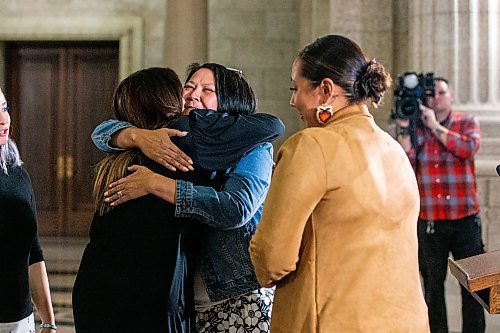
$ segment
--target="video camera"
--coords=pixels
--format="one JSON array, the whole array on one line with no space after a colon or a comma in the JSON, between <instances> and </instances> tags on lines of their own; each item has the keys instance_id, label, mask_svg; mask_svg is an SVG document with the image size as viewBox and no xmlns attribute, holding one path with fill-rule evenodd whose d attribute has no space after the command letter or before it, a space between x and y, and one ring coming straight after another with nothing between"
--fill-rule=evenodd
<instances>
[{"instance_id":1,"label":"video camera","mask_svg":"<svg viewBox=\"0 0 500 333\"><path fill-rule=\"evenodd\" d=\"M435 93L435 88L434 73L430 72L417 74L416 72L406 72L402 75L398 76L398 83L396 87L394 95L395 101L395 105L392 116L393 118L406 119L418 119L420 114L419 107L420 103L426 106L426 97L434 97Z\"/></svg>"}]
</instances>

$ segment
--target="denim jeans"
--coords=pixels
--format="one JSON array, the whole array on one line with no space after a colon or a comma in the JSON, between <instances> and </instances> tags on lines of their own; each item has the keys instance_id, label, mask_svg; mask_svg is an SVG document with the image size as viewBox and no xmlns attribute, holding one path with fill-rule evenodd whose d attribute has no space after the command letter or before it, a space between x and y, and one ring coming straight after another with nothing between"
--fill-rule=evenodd
<instances>
[{"instance_id":1,"label":"denim jeans","mask_svg":"<svg viewBox=\"0 0 500 333\"><path fill-rule=\"evenodd\" d=\"M431 333L438 333L448 332L444 282L446 278L448 265L447 261L450 251L456 261L457 260L484 253L481 231L480 217L476 214L458 220L418 221L419 259L419 267L424 283L425 299L427 304ZM483 333L485 329L485 320L483 306L461 285L462 307L462 333Z\"/></svg>"}]
</instances>

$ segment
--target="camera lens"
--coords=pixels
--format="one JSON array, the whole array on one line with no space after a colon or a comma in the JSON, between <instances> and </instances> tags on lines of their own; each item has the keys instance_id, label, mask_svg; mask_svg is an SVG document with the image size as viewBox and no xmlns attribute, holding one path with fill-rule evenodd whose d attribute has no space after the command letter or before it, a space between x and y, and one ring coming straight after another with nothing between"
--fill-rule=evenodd
<instances>
[{"instance_id":1,"label":"camera lens","mask_svg":"<svg viewBox=\"0 0 500 333\"><path fill-rule=\"evenodd\" d=\"M401 118L408 119L414 117L415 113L418 112L419 108L418 101L417 101L413 98L405 98L404 100L403 98L397 107L399 109L397 110L400 117Z\"/></svg>"}]
</instances>

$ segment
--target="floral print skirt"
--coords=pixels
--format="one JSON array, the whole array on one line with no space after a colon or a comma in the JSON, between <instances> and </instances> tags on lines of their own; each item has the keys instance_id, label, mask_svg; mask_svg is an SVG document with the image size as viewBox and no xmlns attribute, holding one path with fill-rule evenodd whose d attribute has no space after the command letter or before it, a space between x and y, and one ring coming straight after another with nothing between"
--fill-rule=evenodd
<instances>
[{"instance_id":1,"label":"floral print skirt","mask_svg":"<svg viewBox=\"0 0 500 333\"><path fill-rule=\"evenodd\" d=\"M274 295L274 289L263 288L229 299L210 308L196 313L196 324L198 332L203 333L214 333L221 332L238 333L242 332L263 333L269 332L272 307Z\"/></svg>"}]
</instances>

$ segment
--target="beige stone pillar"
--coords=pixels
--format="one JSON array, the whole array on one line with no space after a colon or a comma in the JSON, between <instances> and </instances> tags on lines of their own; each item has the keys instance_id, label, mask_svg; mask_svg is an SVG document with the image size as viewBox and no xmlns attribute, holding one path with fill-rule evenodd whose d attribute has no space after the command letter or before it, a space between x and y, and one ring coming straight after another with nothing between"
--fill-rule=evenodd
<instances>
[{"instance_id":1,"label":"beige stone pillar","mask_svg":"<svg viewBox=\"0 0 500 333\"><path fill-rule=\"evenodd\" d=\"M409 65L416 70L433 71L448 77L453 84L458 97L457 103L462 106L467 105L471 108L492 111L499 110L500 94L498 89L499 79L498 53L499 49L498 36L499 17L497 0L472 1L468 0L440 1L421 1L409 1L409 38L410 42Z\"/></svg>"},{"instance_id":2,"label":"beige stone pillar","mask_svg":"<svg viewBox=\"0 0 500 333\"><path fill-rule=\"evenodd\" d=\"M174 69L179 75L182 81L184 79L186 67L193 62L206 62L208 58L208 23L207 0L167 0L167 18L165 36L165 65Z\"/></svg>"},{"instance_id":3,"label":"beige stone pillar","mask_svg":"<svg viewBox=\"0 0 500 333\"><path fill-rule=\"evenodd\" d=\"M359 0L346 2L345 0L300 0L300 21L299 36L300 48L319 37L328 34L336 34L345 36L356 42L363 50L369 58L375 58L383 64L388 71L392 73L393 51L393 0L361 1ZM379 126L386 129L391 108L392 90L386 96L386 101L382 108L372 113Z\"/></svg>"},{"instance_id":4,"label":"beige stone pillar","mask_svg":"<svg viewBox=\"0 0 500 333\"><path fill-rule=\"evenodd\" d=\"M299 6L300 21L299 42L299 48L301 48L323 35L330 33L331 15L331 0L301 0Z\"/></svg>"},{"instance_id":5,"label":"beige stone pillar","mask_svg":"<svg viewBox=\"0 0 500 333\"><path fill-rule=\"evenodd\" d=\"M453 0L448 1L426 0L406 1L408 12L408 70L423 71L432 71L441 76L447 77L455 91L456 97L454 108L458 111L476 115L481 124L482 134L482 144L476 159L476 164L480 203L485 227L484 233L489 249L500 249L500 178L496 173L495 168L500 162L500 73L498 55L500 51L498 36L500 21L499 5L497 0ZM400 45L405 47L405 41L399 36Z\"/></svg>"}]
</instances>

